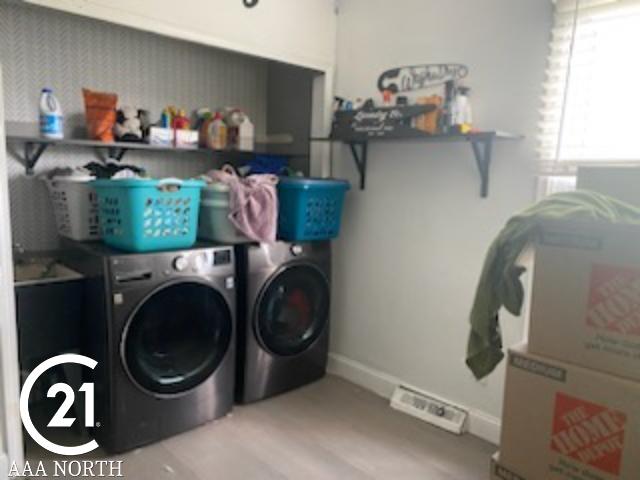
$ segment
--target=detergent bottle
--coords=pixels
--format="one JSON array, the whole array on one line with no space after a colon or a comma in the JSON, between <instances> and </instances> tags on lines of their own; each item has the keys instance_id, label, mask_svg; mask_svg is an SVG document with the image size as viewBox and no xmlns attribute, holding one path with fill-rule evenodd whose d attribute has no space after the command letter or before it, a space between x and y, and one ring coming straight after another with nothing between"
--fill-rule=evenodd
<instances>
[{"instance_id":1,"label":"detergent bottle","mask_svg":"<svg viewBox=\"0 0 640 480\"><path fill-rule=\"evenodd\" d=\"M39 105L40 123L40 131L41 135L48 138L59 139L63 138L63 118L62 109L59 102L50 88L42 88Z\"/></svg>"},{"instance_id":2,"label":"detergent bottle","mask_svg":"<svg viewBox=\"0 0 640 480\"><path fill-rule=\"evenodd\" d=\"M216 112L211 123L209 127L209 147L215 150L221 150L227 148L227 127L221 112Z\"/></svg>"},{"instance_id":3,"label":"detergent bottle","mask_svg":"<svg viewBox=\"0 0 640 480\"><path fill-rule=\"evenodd\" d=\"M253 123L250 121L249 117L245 115L243 120L238 129L238 150L252 151L254 148L255 128Z\"/></svg>"}]
</instances>

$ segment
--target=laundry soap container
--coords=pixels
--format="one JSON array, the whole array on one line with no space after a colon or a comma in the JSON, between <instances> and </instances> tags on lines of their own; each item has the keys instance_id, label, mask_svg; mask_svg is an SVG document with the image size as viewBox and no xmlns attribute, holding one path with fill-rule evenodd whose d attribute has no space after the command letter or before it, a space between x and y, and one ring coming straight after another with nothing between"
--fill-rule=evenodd
<instances>
[{"instance_id":1,"label":"laundry soap container","mask_svg":"<svg viewBox=\"0 0 640 480\"><path fill-rule=\"evenodd\" d=\"M344 180L289 177L282 177L277 185L279 206L278 221L278 238L287 241L308 241L332 239L338 237L345 194L350 188L350 183Z\"/></svg>"},{"instance_id":2,"label":"laundry soap container","mask_svg":"<svg viewBox=\"0 0 640 480\"><path fill-rule=\"evenodd\" d=\"M216 182L210 184L202 190L201 195L199 219L198 237L202 239L223 243L245 243L250 241L247 237L242 234L229 219L230 211L230 187L222 182Z\"/></svg>"}]
</instances>

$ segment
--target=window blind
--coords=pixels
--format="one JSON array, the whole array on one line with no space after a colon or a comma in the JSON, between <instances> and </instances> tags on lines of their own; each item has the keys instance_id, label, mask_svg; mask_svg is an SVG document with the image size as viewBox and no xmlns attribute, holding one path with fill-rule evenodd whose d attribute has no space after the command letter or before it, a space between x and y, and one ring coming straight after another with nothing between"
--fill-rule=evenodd
<instances>
[{"instance_id":1,"label":"window blind","mask_svg":"<svg viewBox=\"0 0 640 480\"><path fill-rule=\"evenodd\" d=\"M543 172L565 172L581 163L615 163L640 162L640 62L638 58L640 47L640 0L555 0L555 15L543 96L539 137L539 155Z\"/></svg>"}]
</instances>

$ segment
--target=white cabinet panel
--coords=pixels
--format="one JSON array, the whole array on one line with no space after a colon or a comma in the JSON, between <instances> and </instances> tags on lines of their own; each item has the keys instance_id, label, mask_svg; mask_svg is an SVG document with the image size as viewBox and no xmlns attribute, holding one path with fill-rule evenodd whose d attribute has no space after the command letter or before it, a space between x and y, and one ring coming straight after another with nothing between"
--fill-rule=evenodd
<instances>
[{"instance_id":1,"label":"white cabinet panel","mask_svg":"<svg viewBox=\"0 0 640 480\"><path fill-rule=\"evenodd\" d=\"M30 3L70 12L164 35L325 71L333 66L335 55L336 25L335 0L259 0L258 5L250 9L245 7L242 0L81 0L24 0Z\"/></svg>"}]
</instances>

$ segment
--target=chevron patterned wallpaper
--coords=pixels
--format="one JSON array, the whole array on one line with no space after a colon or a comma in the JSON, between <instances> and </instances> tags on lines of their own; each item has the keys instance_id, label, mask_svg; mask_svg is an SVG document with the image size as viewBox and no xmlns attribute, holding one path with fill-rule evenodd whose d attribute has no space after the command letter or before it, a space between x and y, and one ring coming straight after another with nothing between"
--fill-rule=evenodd
<instances>
[{"instance_id":1,"label":"chevron patterned wallpaper","mask_svg":"<svg viewBox=\"0 0 640 480\"><path fill-rule=\"evenodd\" d=\"M267 64L260 60L46 9L0 0L0 62L3 68L6 121L37 122L40 89L45 86L53 88L62 105L67 125L82 125L84 111L81 88L118 92L120 103L149 108L154 119L158 117L164 105L173 104L191 110L203 106L214 107L232 105L241 106L252 117L259 133L264 133L266 120ZM19 161L10 152L9 167L13 238L29 250L55 249L58 244L54 221L45 186L36 176L28 177ZM187 177L199 174L214 166L216 161L205 155L195 153L175 155L146 152L142 153L128 152L123 161L146 168L150 175ZM54 148L47 150L36 167L36 175L54 167L82 165L97 158L91 150Z\"/></svg>"}]
</instances>

